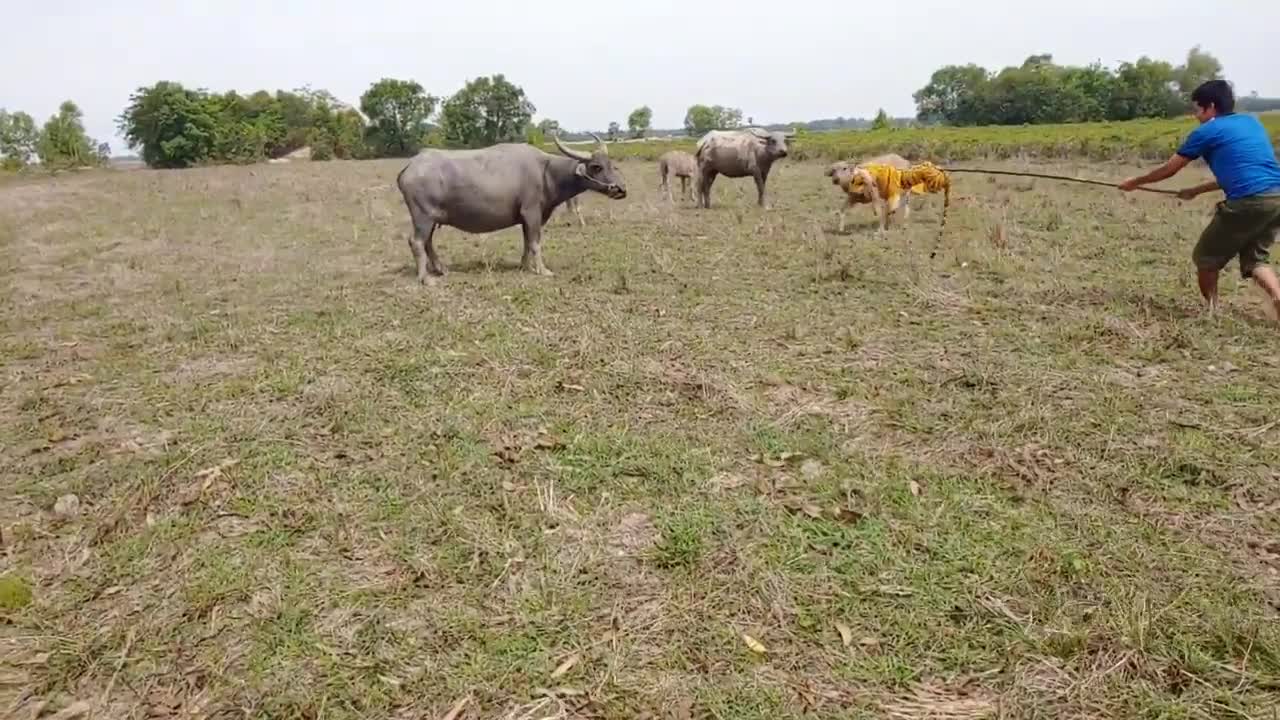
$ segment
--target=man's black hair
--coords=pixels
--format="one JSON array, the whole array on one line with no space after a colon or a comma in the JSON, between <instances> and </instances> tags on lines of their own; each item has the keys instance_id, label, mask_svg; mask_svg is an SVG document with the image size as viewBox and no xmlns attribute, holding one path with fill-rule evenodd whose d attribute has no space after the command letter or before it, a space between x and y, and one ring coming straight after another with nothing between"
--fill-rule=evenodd
<instances>
[{"instance_id":1,"label":"man's black hair","mask_svg":"<svg viewBox=\"0 0 1280 720\"><path fill-rule=\"evenodd\" d=\"M1191 99L1195 104L1203 108L1215 107L1218 115L1228 115L1234 112L1235 100L1233 90L1227 81L1219 79L1205 81L1192 92Z\"/></svg>"}]
</instances>

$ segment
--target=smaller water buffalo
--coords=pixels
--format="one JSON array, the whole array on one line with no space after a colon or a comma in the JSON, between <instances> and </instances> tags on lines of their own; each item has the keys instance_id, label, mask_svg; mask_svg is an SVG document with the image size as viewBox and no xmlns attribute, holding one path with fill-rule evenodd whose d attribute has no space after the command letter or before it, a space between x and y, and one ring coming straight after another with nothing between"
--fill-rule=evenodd
<instances>
[{"instance_id":1,"label":"smaller water buffalo","mask_svg":"<svg viewBox=\"0 0 1280 720\"><path fill-rule=\"evenodd\" d=\"M770 170L775 161L788 155L787 141L795 136L794 131L769 131L759 128L748 128L741 130L722 131L718 130L709 131L698 142L695 153L699 175L697 191L703 208L710 208L710 191L717 174L732 178L753 177L757 188L759 206L765 206L765 187Z\"/></svg>"},{"instance_id":2,"label":"smaller water buffalo","mask_svg":"<svg viewBox=\"0 0 1280 720\"><path fill-rule=\"evenodd\" d=\"M660 177L660 189L665 191L668 201L673 202L671 187L671 177L679 177L682 185L682 197L687 194L692 201L696 202L694 180L698 171L696 157L686 152L673 150L661 155L658 161Z\"/></svg>"},{"instance_id":3,"label":"smaller water buffalo","mask_svg":"<svg viewBox=\"0 0 1280 720\"><path fill-rule=\"evenodd\" d=\"M580 200L578 197L574 197L567 200L564 204L566 212L571 212L575 214L578 220L580 227L585 227L585 220L583 217L580 207ZM572 220L567 221L572 225Z\"/></svg>"},{"instance_id":4,"label":"smaller water buffalo","mask_svg":"<svg viewBox=\"0 0 1280 720\"><path fill-rule=\"evenodd\" d=\"M568 149L558 138L552 138L563 157L556 156L524 143L505 143L478 150L424 150L410 160L397 177L397 184L411 216L413 231L409 243L416 262L418 282L429 283L429 274L443 275L446 269L434 250L433 235L439 226L448 225L469 233L488 233L519 225L523 228L522 269L542 275L552 275L542 262L541 239L543 226L558 206L588 190L616 199L626 198L625 180L609 159L606 145L596 136L596 151L589 153Z\"/></svg>"}]
</instances>

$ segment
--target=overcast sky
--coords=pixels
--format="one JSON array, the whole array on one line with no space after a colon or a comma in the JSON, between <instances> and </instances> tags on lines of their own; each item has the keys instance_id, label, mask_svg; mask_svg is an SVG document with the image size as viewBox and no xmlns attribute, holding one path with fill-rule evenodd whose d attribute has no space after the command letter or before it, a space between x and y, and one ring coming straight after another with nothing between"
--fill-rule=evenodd
<instances>
[{"instance_id":1,"label":"overcast sky","mask_svg":"<svg viewBox=\"0 0 1280 720\"><path fill-rule=\"evenodd\" d=\"M840 116L872 116L880 106L896 116L915 113L911 96L941 64L974 62L995 69L1047 51L1060 63L1083 64L1097 60L1109 65L1145 54L1177 63L1195 43L1217 56L1240 94L1280 95L1276 28L1280 26L1280 3L1255 0L1079 0L1041 3L998 0L875 2L848 0L694 2L687 0L592 3L436 0L113 0L42 0L5 3L6 31L0 49L0 108L28 111L41 123L68 97L82 106L89 134L123 150L114 122L134 89L163 79L215 90L325 88L353 105L370 83L382 77L412 78L434 95L448 95L474 76L501 73L525 89L541 117L556 118L567 129L603 128L643 103L653 107L655 127L679 127L690 103L733 105L760 123Z\"/></svg>"}]
</instances>

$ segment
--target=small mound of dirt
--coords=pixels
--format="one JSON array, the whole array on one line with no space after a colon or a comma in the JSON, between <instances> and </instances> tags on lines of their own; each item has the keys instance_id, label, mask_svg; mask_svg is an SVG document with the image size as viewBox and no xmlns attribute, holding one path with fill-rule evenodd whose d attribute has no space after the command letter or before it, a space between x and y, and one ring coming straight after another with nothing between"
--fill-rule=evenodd
<instances>
[{"instance_id":1,"label":"small mound of dirt","mask_svg":"<svg viewBox=\"0 0 1280 720\"><path fill-rule=\"evenodd\" d=\"M608 542L608 548L611 555L618 556L634 556L642 554L656 545L658 537L658 532L650 517L646 514L636 512L624 516L611 532Z\"/></svg>"}]
</instances>

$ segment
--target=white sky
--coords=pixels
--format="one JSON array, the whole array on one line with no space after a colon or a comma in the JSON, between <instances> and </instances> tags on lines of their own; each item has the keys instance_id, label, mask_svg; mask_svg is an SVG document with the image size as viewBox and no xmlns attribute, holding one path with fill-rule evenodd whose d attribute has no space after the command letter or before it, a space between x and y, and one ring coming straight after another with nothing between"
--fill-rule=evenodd
<instances>
[{"instance_id":1,"label":"white sky","mask_svg":"<svg viewBox=\"0 0 1280 720\"><path fill-rule=\"evenodd\" d=\"M565 3L500 0L342 0L42 0L4 3L5 38L0 45L0 107L30 112L41 124L65 98L81 105L89 134L123 151L114 123L135 88L165 79L214 90L325 88L353 105L370 83L384 76L418 80L432 95L447 96L472 77L500 72L525 89L541 117L556 118L566 129L603 128L644 103L654 108L654 127L678 127L692 103L733 105L760 123L873 115L880 106L896 116L915 114L911 96L940 65L975 62L994 70L1039 52L1051 52L1058 63L1083 64L1097 60L1109 65L1145 54L1177 64L1195 43L1219 57L1239 94L1280 95L1275 47L1280 3L1257 0L1077 0L1071 2L918 0L903 2L812 0L794 5L756 0Z\"/></svg>"}]
</instances>

